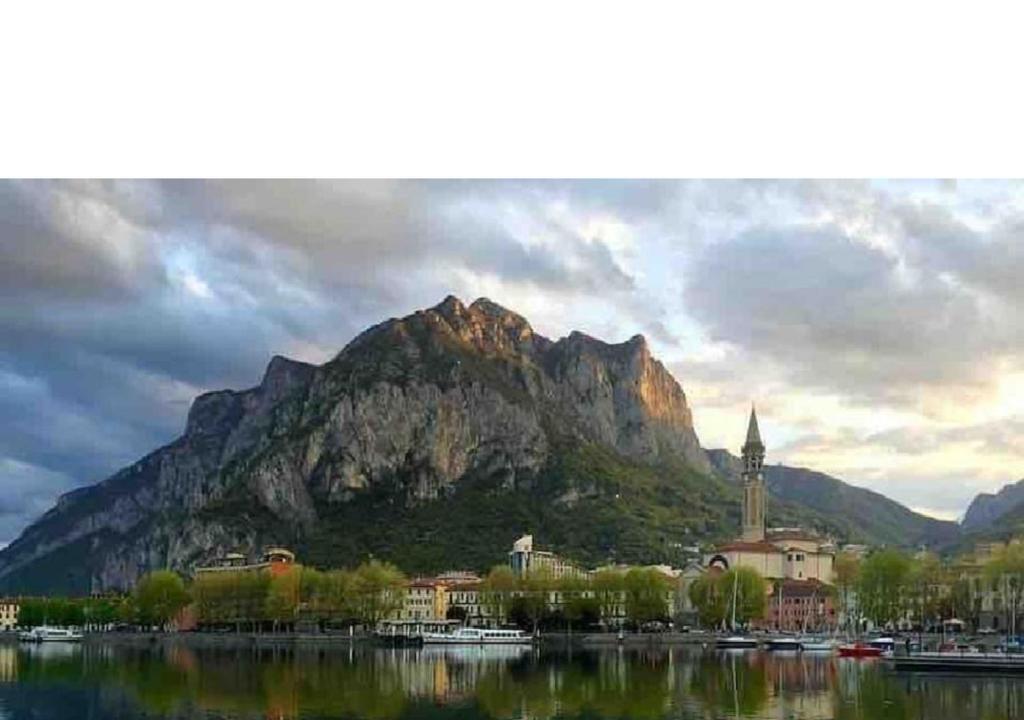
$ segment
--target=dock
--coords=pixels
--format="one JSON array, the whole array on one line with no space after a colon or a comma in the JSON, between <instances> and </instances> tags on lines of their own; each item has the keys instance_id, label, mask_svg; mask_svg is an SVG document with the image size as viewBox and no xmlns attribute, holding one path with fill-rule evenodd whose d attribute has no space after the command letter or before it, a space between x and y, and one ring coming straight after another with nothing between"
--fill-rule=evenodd
<instances>
[{"instance_id":1,"label":"dock","mask_svg":"<svg viewBox=\"0 0 1024 720\"><path fill-rule=\"evenodd\" d=\"M928 672L987 672L1024 674L1024 654L987 653L977 652L920 652L906 655L888 657L885 661L899 671Z\"/></svg>"}]
</instances>

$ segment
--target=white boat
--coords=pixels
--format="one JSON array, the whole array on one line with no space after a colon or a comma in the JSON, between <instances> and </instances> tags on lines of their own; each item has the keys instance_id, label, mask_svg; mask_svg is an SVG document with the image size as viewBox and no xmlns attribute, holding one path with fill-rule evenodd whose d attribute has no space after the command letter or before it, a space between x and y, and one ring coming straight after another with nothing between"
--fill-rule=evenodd
<instances>
[{"instance_id":1,"label":"white boat","mask_svg":"<svg viewBox=\"0 0 1024 720\"><path fill-rule=\"evenodd\" d=\"M794 637L773 637L765 641L764 645L767 650L774 651L798 651L802 649L802 645L800 640Z\"/></svg>"},{"instance_id":2,"label":"white boat","mask_svg":"<svg viewBox=\"0 0 1024 720\"><path fill-rule=\"evenodd\" d=\"M833 640L823 640L816 638L808 637L798 639L802 651L807 652L834 652L837 645Z\"/></svg>"},{"instance_id":3,"label":"white boat","mask_svg":"<svg viewBox=\"0 0 1024 720\"><path fill-rule=\"evenodd\" d=\"M461 627L450 633L443 633L425 632L422 636L423 644L471 644L480 645L503 644L531 644L534 638L517 629L494 629Z\"/></svg>"},{"instance_id":4,"label":"white boat","mask_svg":"<svg viewBox=\"0 0 1024 720\"><path fill-rule=\"evenodd\" d=\"M77 642L82 640L82 634L68 629L45 626L39 626L23 632L19 636L20 640L28 642Z\"/></svg>"}]
</instances>

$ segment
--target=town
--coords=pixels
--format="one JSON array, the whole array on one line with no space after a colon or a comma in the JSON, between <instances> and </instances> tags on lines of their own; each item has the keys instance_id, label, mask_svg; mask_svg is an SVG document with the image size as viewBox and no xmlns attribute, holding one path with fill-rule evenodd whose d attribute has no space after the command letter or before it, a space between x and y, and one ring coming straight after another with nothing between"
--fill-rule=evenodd
<instances>
[{"instance_id":1,"label":"town","mask_svg":"<svg viewBox=\"0 0 1024 720\"><path fill-rule=\"evenodd\" d=\"M529 533L514 541L506 562L483 574L456 568L430 577L406 577L397 566L372 559L353 569L319 569L303 566L287 548L267 547L256 557L233 551L209 565L194 568L189 582L168 569L146 574L130 594L74 598L9 598L0 602L0 629L8 632L42 626L100 631L142 628L175 632L206 631L261 633L359 633L387 640L422 638L425 633L449 633L458 627L489 628L516 627L534 636L543 633L653 633L737 630L858 636L873 630L938 633L944 636L985 635L1016 637L1024 583L1024 542L978 544L970 554L944 559L925 551L913 553L894 548L843 545L797 527L769 528L765 525L766 491L763 472L766 450L753 409L742 449L742 530L733 542L705 547L686 546L679 567L609 565L590 569L537 546Z\"/></svg>"}]
</instances>

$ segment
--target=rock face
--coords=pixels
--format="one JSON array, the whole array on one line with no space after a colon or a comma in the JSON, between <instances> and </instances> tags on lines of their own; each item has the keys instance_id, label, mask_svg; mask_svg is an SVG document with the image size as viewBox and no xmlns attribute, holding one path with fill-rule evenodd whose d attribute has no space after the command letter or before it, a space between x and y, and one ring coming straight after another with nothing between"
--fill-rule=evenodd
<instances>
[{"instance_id":1,"label":"rock face","mask_svg":"<svg viewBox=\"0 0 1024 720\"><path fill-rule=\"evenodd\" d=\"M408 506L443 499L469 477L485 477L501 488L530 487L566 444L592 443L642 463L681 461L704 473L711 468L697 438L683 389L651 353L643 337L612 345L576 332L555 342L534 333L526 319L483 298L468 306L449 296L439 306L369 328L324 366L313 366L279 357L272 359L259 386L247 390L210 392L195 399L182 436L97 485L69 493L0 554L0 586L10 589L102 589L127 587L146 569L168 566L185 571L228 550L258 548L263 542L296 542L316 530L323 514L362 495L381 494Z\"/></svg>"},{"instance_id":2,"label":"rock face","mask_svg":"<svg viewBox=\"0 0 1024 720\"><path fill-rule=\"evenodd\" d=\"M962 523L963 530L970 531L983 529L1018 506L1024 503L1024 479L1015 483L1007 484L994 494L988 493L980 493L972 500L965 513Z\"/></svg>"}]
</instances>

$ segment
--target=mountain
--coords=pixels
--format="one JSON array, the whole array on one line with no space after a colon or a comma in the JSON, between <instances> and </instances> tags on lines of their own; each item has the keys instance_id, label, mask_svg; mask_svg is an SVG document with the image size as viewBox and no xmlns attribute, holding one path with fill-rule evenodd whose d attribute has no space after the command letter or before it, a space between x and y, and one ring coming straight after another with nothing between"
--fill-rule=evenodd
<instances>
[{"instance_id":1,"label":"mountain","mask_svg":"<svg viewBox=\"0 0 1024 720\"><path fill-rule=\"evenodd\" d=\"M514 538L530 531L553 549L586 564L679 562L680 545L733 538L740 523L740 488L721 469L728 457L701 449L683 389L651 352L642 335L615 345L575 332L555 342L537 334L523 317L484 298L467 305L450 296L439 305L376 325L355 338L329 362L316 366L274 356L256 388L210 392L195 398L181 436L98 484L69 492L0 553L0 592L84 592L128 587L149 568L170 567L185 573L231 550L252 555L269 543L293 547L302 562L321 567L351 566L370 556L393 561L412 574L460 567L479 570L504 561ZM770 522L816 527L843 539L914 543L945 527L885 499L823 475L769 468Z\"/></svg>"},{"instance_id":2,"label":"mountain","mask_svg":"<svg viewBox=\"0 0 1024 720\"><path fill-rule=\"evenodd\" d=\"M987 493L980 493L972 501L968 507L961 524L965 531L983 530L1010 511L1024 503L1024 479L1015 483L1007 484L995 494Z\"/></svg>"},{"instance_id":3,"label":"mountain","mask_svg":"<svg viewBox=\"0 0 1024 720\"><path fill-rule=\"evenodd\" d=\"M684 392L639 336L612 345L576 332L555 342L534 333L526 319L483 298L468 306L451 296L436 307L369 328L321 367L275 357L255 389L206 393L193 401L182 436L95 486L70 492L0 553L0 587L11 590L86 590L128 586L145 569L164 566L186 570L225 551L278 542L296 546L307 561L328 565L348 564L372 553L395 560L412 571L450 563L479 566L500 561L516 534L528 529L543 530L545 538L594 557L637 558L651 554L655 536L726 528L734 501L726 501L697 439ZM654 508L654 499L674 505L668 512Z\"/></svg>"},{"instance_id":4,"label":"mountain","mask_svg":"<svg viewBox=\"0 0 1024 720\"><path fill-rule=\"evenodd\" d=\"M915 512L877 492L853 486L826 474L803 468L780 465L764 465L765 481L769 494L769 516L782 525L787 507L791 513L796 507L811 515L810 525L853 543L880 543L900 546L943 545L956 539L960 530L956 523L932 518ZM736 484L740 482L740 460L725 450L708 450L709 460L719 473ZM778 505L776 512L771 512L773 499Z\"/></svg>"}]
</instances>

